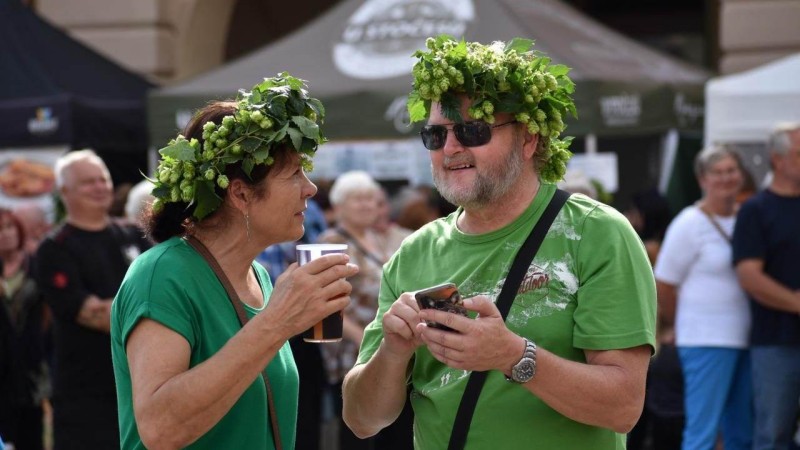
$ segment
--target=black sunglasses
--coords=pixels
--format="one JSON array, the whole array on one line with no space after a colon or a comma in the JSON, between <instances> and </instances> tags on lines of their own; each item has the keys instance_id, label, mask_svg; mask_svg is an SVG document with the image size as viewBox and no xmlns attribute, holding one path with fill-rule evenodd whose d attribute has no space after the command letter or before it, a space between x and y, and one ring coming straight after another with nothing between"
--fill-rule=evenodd
<instances>
[{"instance_id":1,"label":"black sunglasses","mask_svg":"<svg viewBox=\"0 0 800 450\"><path fill-rule=\"evenodd\" d=\"M483 121L476 121L472 122L458 123L451 126L456 138L461 145L468 147L482 146L490 142L492 135L491 129L514 123L516 121L511 121L494 125L490 125ZM426 125L420 133L424 146L429 150L439 150L444 146L449 128L445 125Z\"/></svg>"}]
</instances>

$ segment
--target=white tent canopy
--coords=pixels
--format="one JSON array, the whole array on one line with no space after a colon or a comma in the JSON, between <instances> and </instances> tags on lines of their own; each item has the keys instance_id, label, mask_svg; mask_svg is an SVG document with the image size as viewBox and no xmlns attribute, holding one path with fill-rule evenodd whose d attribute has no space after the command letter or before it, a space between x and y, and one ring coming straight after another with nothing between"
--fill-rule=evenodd
<instances>
[{"instance_id":1,"label":"white tent canopy","mask_svg":"<svg viewBox=\"0 0 800 450\"><path fill-rule=\"evenodd\" d=\"M778 122L793 121L800 121L800 53L785 58L748 71L732 75L714 78L707 83L705 94L706 113L705 118L705 143L762 143L766 141L771 130Z\"/></svg>"}]
</instances>

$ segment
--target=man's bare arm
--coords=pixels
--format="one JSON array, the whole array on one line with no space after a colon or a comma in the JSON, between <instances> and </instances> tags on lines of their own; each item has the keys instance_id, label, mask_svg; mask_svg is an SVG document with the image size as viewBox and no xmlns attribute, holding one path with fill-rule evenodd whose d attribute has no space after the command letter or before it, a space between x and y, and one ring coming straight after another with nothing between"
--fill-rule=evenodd
<instances>
[{"instance_id":1,"label":"man's bare arm","mask_svg":"<svg viewBox=\"0 0 800 450\"><path fill-rule=\"evenodd\" d=\"M791 290L775 280L763 271L764 263L762 259L745 259L737 263L736 270L741 286L757 301L763 305L771 308L794 313L800 313L800 293Z\"/></svg>"}]
</instances>

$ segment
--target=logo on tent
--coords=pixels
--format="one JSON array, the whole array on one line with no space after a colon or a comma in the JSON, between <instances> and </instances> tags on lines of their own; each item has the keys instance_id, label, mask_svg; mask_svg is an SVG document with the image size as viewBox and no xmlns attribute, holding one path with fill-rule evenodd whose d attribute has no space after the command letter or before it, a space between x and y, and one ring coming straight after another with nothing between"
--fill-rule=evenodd
<instances>
[{"instance_id":1,"label":"logo on tent","mask_svg":"<svg viewBox=\"0 0 800 450\"><path fill-rule=\"evenodd\" d=\"M678 125L686 127L689 126L698 125L704 116L704 105L690 102L683 93L679 93L675 96L674 105L674 110L678 121Z\"/></svg>"},{"instance_id":2,"label":"logo on tent","mask_svg":"<svg viewBox=\"0 0 800 450\"><path fill-rule=\"evenodd\" d=\"M334 45L333 52L334 63L341 72L354 78L365 79L378 79L394 77L410 73L414 62L412 53L425 47L425 38L444 33L454 36L464 36L468 22L474 20L474 6L471 0L424 0L410 2L406 0L368 0L349 18L339 42Z\"/></svg>"},{"instance_id":3,"label":"logo on tent","mask_svg":"<svg viewBox=\"0 0 800 450\"><path fill-rule=\"evenodd\" d=\"M28 120L28 131L32 134L38 135L49 134L55 132L59 126L59 122L58 118L52 116L52 109L48 107L41 107L36 109L35 117Z\"/></svg>"},{"instance_id":4,"label":"logo on tent","mask_svg":"<svg viewBox=\"0 0 800 450\"><path fill-rule=\"evenodd\" d=\"M618 95L601 97L599 101L601 108L601 112L604 122L608 126L626 126L638 124L640 120L642 111L641 104L641 97L637 94L622 94Z\"/></svg>"}]
</instances>

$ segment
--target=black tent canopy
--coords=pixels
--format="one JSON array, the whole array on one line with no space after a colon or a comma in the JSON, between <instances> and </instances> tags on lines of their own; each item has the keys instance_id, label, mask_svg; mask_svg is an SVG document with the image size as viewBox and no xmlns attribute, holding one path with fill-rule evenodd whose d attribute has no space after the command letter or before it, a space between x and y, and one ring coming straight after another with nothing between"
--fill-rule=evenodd
<instances>
[{"instance_id":1,"label":"black tent canopy","mask_svg":"<svg viewBox=\"0 0 800 450\"><path fill-rule=\"evenodd\" d=\"M43 20L27 7L14 0L0 0L0 73L0 148L24 148L60 145L73 149L89 147L98 151L106 160L116 180L132 181L146 165L146 132L145 103L146 91L154 86L141 77L124 69L76 41Z\"/></svg>"}]
</instances>

